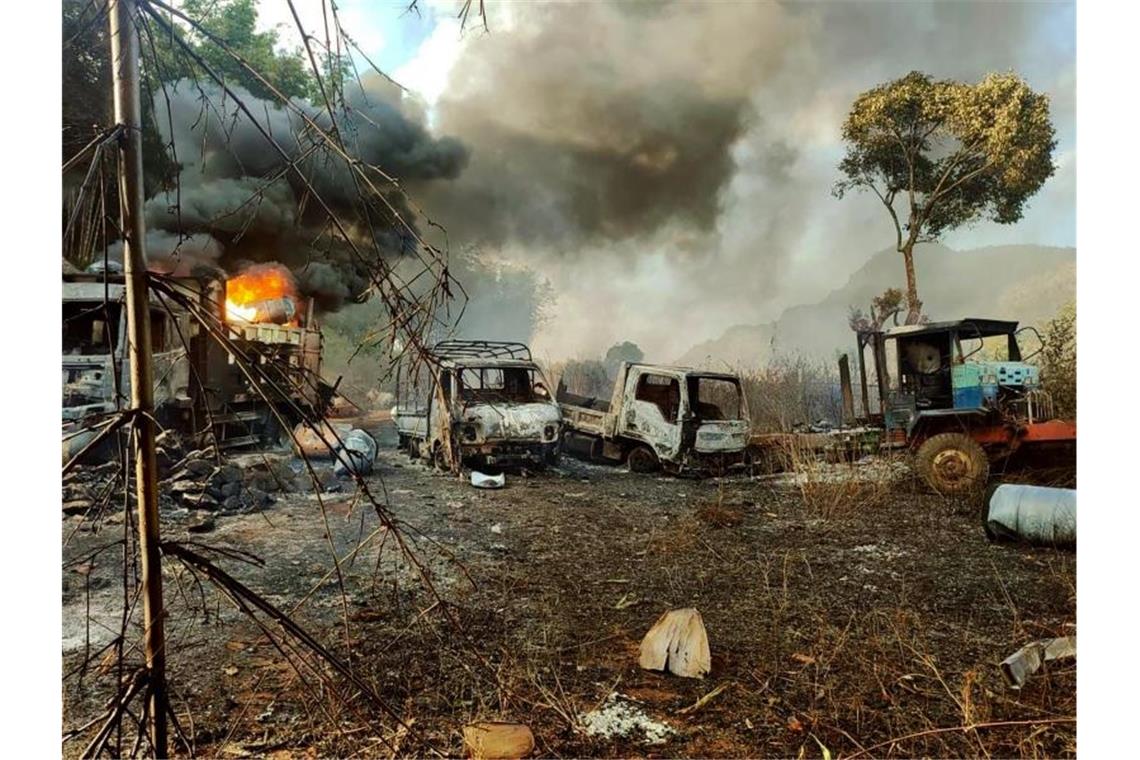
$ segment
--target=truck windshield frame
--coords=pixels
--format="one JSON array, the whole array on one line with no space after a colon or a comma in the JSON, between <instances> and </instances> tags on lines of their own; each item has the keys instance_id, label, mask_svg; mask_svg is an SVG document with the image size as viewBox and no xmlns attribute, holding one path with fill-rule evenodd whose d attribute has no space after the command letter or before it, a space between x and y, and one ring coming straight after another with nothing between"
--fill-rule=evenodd
<instances>
[{"instance_id":1,"label":"truck windshield frame","mask_svg":"<svg viewBox=\"0 0 1140 760\"><path fill-rule=\"evenodd\" d=\"M64 356L97 356L115 354L119 343L122 315L122 305L115 301L64 301L63 306L62 349Z\"/></svg>"},{"instance_id":2,"label":"truck windshield frame","mask_svg":"<svg viewBox=\"0 0 1140 760\"><path fill-rule=\"evenodd\" d=\"M550 398L535 391L536 383L545 386L536 367L522 366L478 365L466 365L456 371L459 398L466 403L526 403L546 401Z\"/></svg>"},{"instance_id":3,"label":"truck windshield frame","mask_svg":"<svg viewBox=\"0 0 1140 760\"><path fill-rule=\"evenodd\" d=\"M693 375L688 378L688 390L690 409L696 419L703 421L737 421L744 418L743 392L738 379L717 375Z\"/></svg>"}]
</instances>

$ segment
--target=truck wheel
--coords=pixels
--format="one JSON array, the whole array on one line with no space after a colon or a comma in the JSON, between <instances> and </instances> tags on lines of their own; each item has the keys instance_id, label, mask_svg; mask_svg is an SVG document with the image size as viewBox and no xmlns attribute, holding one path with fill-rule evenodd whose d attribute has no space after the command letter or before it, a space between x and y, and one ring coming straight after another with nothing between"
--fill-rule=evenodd
<instances>
[{"instance_id":1,"label":"truck wheel","mask_svg":"<svg viewBox=\"0 0 1140 760\"><path fill-rule=\"evenodd\" d=\"M963 433L943 433L931 437L921 444L916 455L916 468L920 476L929 486L942 495L956 495L980 491L988 479L989 471L989 461L985 451L978 442Z\"/></svg>"},{"instance_id":2,"label":"truck wheel","mask_svg":"<svg viewBox=\"0 0 1140 760\"><path fill-rule=\"evenodd\" d=\"M552 467L558 465L560 458L560 447L555 446L551 446L544 451L543 460L543 465Z\"/></svg>"},{"instance_id":3,"label":"truck wheel","mask_svg":"<svg viewBox=\"0 0 1140 760\"><path fill-rule=\"evenodd\" d=\"M631 471L637 473L648 473L653 472L659 469L660 465L659 461L655 453L648 446L640 445L631 450L626 458Z\"/></svg>"},{"instance_id":4,"label":"truck wheel","mask_svg":"<svg viewBox=\"0 0 1140 760\"><path fill-rule=\"evenodd\" d=\"M450 470L447 461L442 443L437 441L432 450L432 464L438 471L445 472Z\"/></svg>"}]
</instances>

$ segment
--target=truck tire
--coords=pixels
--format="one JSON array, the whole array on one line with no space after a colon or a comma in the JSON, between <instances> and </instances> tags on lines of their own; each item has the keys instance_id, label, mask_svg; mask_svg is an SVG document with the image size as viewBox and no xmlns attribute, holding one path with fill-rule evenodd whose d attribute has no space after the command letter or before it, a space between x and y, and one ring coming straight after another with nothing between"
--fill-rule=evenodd
<instances>
[{"instance_id":1,"label":"truck tire","mask_svg":"<svg viewBox=\"0 0 1140 760\"><path fill-rule=\"evenodd\" d=\"M442 442L436 441L432 449L431 465L440 472L448 472L450 469Z\"/></svg>"},{"instance_id":2,"label":"truck tire","mask_svg":"<svg viewBox=\"0 0 1140 760\"><path fill-rule=\"evenodd\" d=\"M977 441L962 433L950 432L933 436L922 443L917 451L915 464L918 474L932 489L943 495L958 495L980 492L987 481L989 473L989 461L985 451Z\"/></svg>"},{"instance_id":3,"label":"truck tire","mask_svg":"<svg viewBox=\"0 0 1140 760\"><path fill-rule=\"evenodd\" d=\"M631 450L627 456L627 460L630 471L637 473L649 473L657 471L660 467L660 463L655 453L648 446L642 445L638 445Z\"/></svg>"}]
</instances>

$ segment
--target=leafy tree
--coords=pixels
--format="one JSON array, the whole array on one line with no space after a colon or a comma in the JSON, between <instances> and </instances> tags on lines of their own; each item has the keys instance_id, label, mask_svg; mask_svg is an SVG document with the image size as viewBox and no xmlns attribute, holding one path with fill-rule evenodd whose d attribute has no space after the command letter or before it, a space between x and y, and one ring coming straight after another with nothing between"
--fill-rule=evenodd
<instances>
[{"instance_id":1,"label":"leafy tree","mask_svg":"<svg viewBox=\"0 0 1140 760\"><path fill-rule=\"evenodd\" d=\"M625 341L611 346L607 351L603 360L607 373L611 378L616 376L618 369L622 361L631 362L641 362L644 358L644 353L635 343Z\"/></svg>"},{"instance_id":2,"label":"leafy tree","mask_svg":"<svg viewBox=\"0 0 1140 760\"><path fill-rule=\"evenodd\" d=\"M62 151L65 162L113 123L110 46L104 5L86 0L62 0L62 52L63 118ZM277 52L278 34L274 31L256 32L257 8L253 0L187 0L181 6L188 15L242 56L283 94L292 97L311 97L318 91L308 60L300 51ZM164 119L162 85L185 78L206 76L177 44L156 29L144 25L139 36L142 70L144 180L148 197L171 181L177 169L157 128L158 120ZM199 33L189 31L177 23L172 23L173 34L185 42L214 69L262 98L271 97L269 91L229 55ZM77 186L88 168L84 162L64 178L65 189ZM115 198L114 173L107 173L104 191L108 198ZM334 80L337 85L346 77L347 59L342 59ZM326 73L337 67L334 62L322 56L317 62ZM64 220L71 211L64 209Z\"/></svg>"},{"instance_id":3,"label":"leafy tree","mask_svg":"<svg viewBox=\"0 0 1140 760\"><path fill-rule=\"evenodd\" d=\"M1050 393L1054 402L1056 412L1060 417L1075 418L1077 401L1076 385L1077 361L1076 309L1075 302L1070 302L1061 308L1052 320L1046 325L1044 345L1040 361L1043 387Z\"/></svg>"},{"instance_id":4,"label":"leafy tree","mask_svg":"<svg viewBox=\"0 0 1140 760\"><path fill-rule=\"evenodd\" d=\"M62 82L66 97L63 102L63 152L66 160L112 122L111 66L106 14L100 4L82 0L64 0L62 7ZM181 8L207 31L223 40L286 96L311 98L319 93L307 59L300 50L277 52L278 36L276 31L256 32L257 14L254 0L185 0ZM191 76L204 77L178 44L156 30L144 27L140 36L144 97L149 101L144 109L144 139L156 140L154 108L161 108L161 85ZM212 68L262 99L271 97L270 91L221 48L205 40L203 35L173 23L174 34L186 42ZM347 59L340 60L340 66L322 56L317 62L324 74L338 68L334 78L338 82L346 76ZM160 159L153 151L162 145L152 141L144 161L151 166Z\"/></svg>"},{"instance_id":5,"label":"leafy tree","mask_svg":"<svg viewBox=\"0 0 1140 760\"><path fill-rule=\"evenodd\" d=\"M307 59L301 49L279 54L276 49L280 39L276 30L256 31L257 12L254 0L185 0L181 9L191 18L198 22L203 29L223 41L284 95L291 97L313 97L320 94ZM272 92L220 46L209 43L205 36L191 30L187 35L195 51L214 71L242 86L258 98L267 99L272 98Z\"/></svg>"},{"instance_id":6,"label":"leafy tree","mask_svg":"<svg viewBox=\"0 0 1140 760\"><path fill-rule=\"evenodd\" d=\"M834 186L834 194L841 199L850 190L871 190L886 208L896 231L896 249L903 255L906 274L907 325L917 323L921 316L912 252L917 243L935 241L945 232L986 218L1004 225L1021 220L1025 203L1055 171L1052 154L1056 145L1047 96L1035 92L1015 74L990 74L974 85L946 80L936 80L918 71L858 95L841 131L848 150L839 167L844 177Z\"/></svg>"},{"instance_id":7,"label":"leafy tree","mask_svg":"<svg viewBox=\"0 0 1140 760\"><path fill-rule=\"evenodd\" d=\"M902 310L904 303L904 294L899 288L889 288L872 300L870 314L866 314L860 309L852 307L849 313L849 324L852 330L856 332L881 329L888 319L894 319L897 326L897 316Z\"/></svg>"}]
</instances>

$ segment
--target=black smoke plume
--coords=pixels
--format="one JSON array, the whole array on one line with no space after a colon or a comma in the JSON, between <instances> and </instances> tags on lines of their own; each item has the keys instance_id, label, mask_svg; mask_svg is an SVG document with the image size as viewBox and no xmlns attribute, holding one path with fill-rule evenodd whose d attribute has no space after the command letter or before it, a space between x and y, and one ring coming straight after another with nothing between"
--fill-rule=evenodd
<instances>
[{"instance_id":1,"label":"black smoke plume","mask_svg":"<svg viewBox=\"0 0 1140 760\"><path fill-rule=\"evenodd\" d=\"M337 106L334 120L326 111L304 101L293 102L326 132L337 131L352 158L379 170L373 173L382 197L363 185L342 157L327 149L300 116L237 87L230 88L254 116L256 123L218 86L183 79L156 95L159 128L179 166L177 183L146 201L149 253L154 267L185 274L195 266L214 265L233 275L248 263L279 262L292 270L302 295L313 299L320 310L331 311L366 297L375 244L386 258L412 254L417 243L399 219L415 224L417 214L394 182L428 183L456 178L468 163L468 149L456 139L433 137L423 124L422 114L402 102L398 92L377 82L346 86L344 102ZM357 250L334 228L329 211L341 221Z\"/></svg>"}]
</instances>

